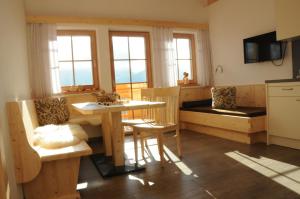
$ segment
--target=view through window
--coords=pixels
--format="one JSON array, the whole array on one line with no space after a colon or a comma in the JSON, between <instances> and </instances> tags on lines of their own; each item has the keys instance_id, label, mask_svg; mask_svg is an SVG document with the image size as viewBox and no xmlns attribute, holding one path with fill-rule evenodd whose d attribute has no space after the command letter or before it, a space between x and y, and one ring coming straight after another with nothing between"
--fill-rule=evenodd
<instances>
[{"instance_id":1,"label":"view through window","mask_svg":"<svg viewBox=\"0 0 300 199\"><path fill-rule=\"evenodd\" d=\"M59 65L60 81L63 91L75 91L94 90L98 88L98 76L97 67L95 35L95 31L81 31L65 30L63 31L58 31L58 37L57 35L58 45L58 55Z\"/></svg>"},{"instance_id":2,"label":"view through window","mask_svg":"<svg viewBox=\"0 0 300 199\"><path fill-rule=\"evenodd\" d=\"M184 79L183 73L186 72L190 75L188 77L190 81L188 82L192 83L196 82L195 58L195 46L194 35L192 34L181 34L177 33L173 35L173 46L175 53L175 68L176 66L178 76L177 77L178 83L182 83L183 77Z\"/></svg>"},{"instance_id":3,"label":"view through window","mask_svg":"<svg viewBox=\"0 0 300 199\"><path fill-rule=\"evenodd\" d=\"M111 51L112 63L112 70L113 86L116 92L120 94L121 98L126 99L135 100L139 100L142 87L143 88L147 88L152 86L151 78L150 61L149 37L149 33L139 32L117 32L113 31L115 32L110 32ZM136 117L140 114L138 110L133 112L128 112L122 115L129 118Z\"/></svg>"}]
</instances>

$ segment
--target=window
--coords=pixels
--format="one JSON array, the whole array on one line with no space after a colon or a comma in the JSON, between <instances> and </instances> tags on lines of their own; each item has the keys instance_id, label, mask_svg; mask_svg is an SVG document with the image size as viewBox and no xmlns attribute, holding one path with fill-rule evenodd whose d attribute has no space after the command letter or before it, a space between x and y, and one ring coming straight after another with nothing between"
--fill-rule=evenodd
<instances>
[{"instance_id":1,"label":"window","mask_svg":"<svg viewBox=\"0 0 300 199\"><path fill-rule=\"evenodd\" d=\"M58 39L58 54L59 66L60 80L62 91L66 92L87 91L95 90L99 88L96 52L96 40L95 31L86 31L62 30L58 32L57 41Z\"/></svg>"},{"instance_id":2,"label":"window","mask_svg":"<svg viewBox=\"0 0 300 199\"><path fill-rule=\"evenodd\" d=\"M150 54L150 46L149 33L145 32L135 32L111 31L110 34L111 61L112 66L112 70L113 88L116 92L120 94L121 98L136 100L140 99L140 93L142 88L152 87L151 69ZM122 117L135 117L139 114L137 110L133 112L129 112Z\"/></svg>"},{"instance_id":3,"label":"window","mask_svg":"<svg viewBox=\"0 0 300 199\"><path fill-rule=\"evenodd\" d=\"M196 73L195 46L195 42L194 35L192 34L183 34L175 33L173 36L173 45L175 52L175 65L177 69L177 75L178 73L177 79L179 84L183 83L183 73L186 72L190 75L188 76L189 80L189 83L196 83Z\"/></svg>"}]
</instances>

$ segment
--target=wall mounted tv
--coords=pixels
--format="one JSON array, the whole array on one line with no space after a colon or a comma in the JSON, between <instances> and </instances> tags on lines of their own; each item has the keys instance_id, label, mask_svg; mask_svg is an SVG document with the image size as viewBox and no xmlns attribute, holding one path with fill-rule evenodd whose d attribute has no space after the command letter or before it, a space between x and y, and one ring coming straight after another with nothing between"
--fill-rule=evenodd
<instances>
[{"instance_id":1,"label":"wall mounted tv","mask_svg":"<svg viewBox=\"0 0 300 199\"><path fill-rule=\"evenodd\" d=\"M243 43L244 45L244 61L246 64L249 63L253 63L267 61L271 61L281 59L283 55L282 54L282 42L276 40L276 31L264 34L249 38L244 39Z\"/></svg>"}]
</instances>

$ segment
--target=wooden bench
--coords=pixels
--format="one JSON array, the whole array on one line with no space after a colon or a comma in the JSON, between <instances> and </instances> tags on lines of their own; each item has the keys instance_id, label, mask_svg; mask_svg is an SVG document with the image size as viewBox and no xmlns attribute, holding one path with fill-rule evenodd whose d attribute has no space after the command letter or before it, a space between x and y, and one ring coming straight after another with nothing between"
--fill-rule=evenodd
<instances>
[{"instance_id":1,"label":"wooden bench","mask_svg":"<svg viewBox=\"0 0 300 199\"><path fill-rule=\"evenodd\" d=\"M198 112L180 110L180 114L181 128L190 130L231 140L236 141L243 143L251 144L259 142L266 142L266 116L249 117L235 116L223 114L217 114ZM236 86L237 90L237 106L260 107L266 107L265 98L265 85L245 85L243 86ZM183 88L181 95L181 102L185 101L189 101L207 99L211 98L210 89L209 87L202 88L200 87L193 87L189 88Z\"/></svg>"},{"instance_id":2,"label":"wooden bench","mask_svg":"<svg viewBox=\"0 0 300 199\"><path fill-rule=\"evenodd\" d=\"M38 125L34 102L31 100L23 100L25 101L9 102L7 104L7 108L10 131L11 145L13 153L16 180L18 184L22 184L25 198L28 199L71 199L80 198L79 194L76 190L78 178L80 161L80 157L88 155L92 153L92 151L85 141L82 141L78 144L73 146L57 149L44 149L33 145L33 131Z\"/></svg>"}]
</instances>

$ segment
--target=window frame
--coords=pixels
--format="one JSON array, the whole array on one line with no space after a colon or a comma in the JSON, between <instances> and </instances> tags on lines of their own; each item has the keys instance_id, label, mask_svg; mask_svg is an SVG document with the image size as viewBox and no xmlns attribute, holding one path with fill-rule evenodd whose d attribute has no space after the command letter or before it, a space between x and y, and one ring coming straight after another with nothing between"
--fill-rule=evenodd
<instances>
[{"instance_id":1,"label":"window frame","mask_svg":"<svg viewBox=\"0 0 300 199\"><path fill-rule=\"evenodd\" d=\"M128 37L141 36L145 38L145 51L146 49L145 56L147 57L145 57L147 72L146 80L148 87L149 88L153 87L152 76L152 68L151 51L150 40L150 36L149 32L129 31L115 31L111 30L110 32L109 30L109 41L110 55L111 67L111 71L112 85L113 91L116 91L116 86L115 73L114 64L115 58L114 60L112 37L115 36L124 36ZM131 82L130 82L131 85L133 83ZM128 59L129 61L132 59ZM141 82L139 83L143 83L145 82ZM128 84L128 83L124 83L124 84Z\"/></svg>"},{"instance_id":2,"label":"window frame","mask_svg":"<svg viewBox=\"0 0 300 199\"><path fill-rule=\"evenodd\" d=\"M192 33L173 33L173 39L189 39L190 41L191 47L190 45L191 55L191 66L192 76L189 76L189 84L197 84L197 79L196 62L196 52L195 39L195 35ZM178 58L174 60L177 62L177 68L178 77L176 77L177 79L177 84L179 85L183 85L184 83L182 79L179 79L179 71L178 62ZM179 53L177 51L177 47L176 46L175 53ZM191 75L190 73L189 75Z\"/></svg>"},{"instance_id":3,"label":"window frame","mask_svg":"<svg viewBox=\"0 0 300 199\"><path fill-rule=\"evenodd\" d=\"M97 48L96 31L94 30L57 30L57 36L90 36L91 40L91 53L92 69L93 81L93 85L79 85L65 86L61 86L61 89L63 93L71 93L90 92L98 90L99 90L100 87L99 82L98 65L97 52ZM72 53L72 60L69 60L72 62L73 78L75 78L74 67L74 62L76 62L76 60L74 60L73 53L73 47L71 47ZM59 62L61 62L60 59Z\"/></svg>"}]
</instances>

